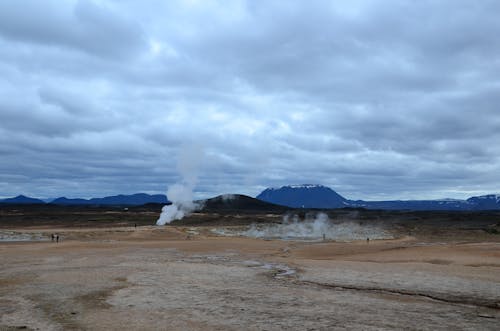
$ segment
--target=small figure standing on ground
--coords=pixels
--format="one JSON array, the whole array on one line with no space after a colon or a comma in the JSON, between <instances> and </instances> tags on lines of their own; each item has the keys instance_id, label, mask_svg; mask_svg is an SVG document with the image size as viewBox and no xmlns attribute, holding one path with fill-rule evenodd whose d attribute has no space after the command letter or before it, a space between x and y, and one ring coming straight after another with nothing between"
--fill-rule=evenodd
<instances>
[{"instance_id":1,"label":"small figure standing on ground","mask_svg":"<svg viewBox=\"0 0 500 331\"><path fill-rule=\"evenodd\" d=\"M134 227L137 228L137 224L135 223L134 222Z\"/></svg>"},{"instance_id":2,"label":"small figure standing on ground","mask_svg":"<svg viewBox=\"0 0 500 331\"><path fill-rule=\"evenodd\" d=\"M367 239L367 243L368 245L370 240L368 236L367 238L366 241Z\"/></svg>"},{"instance_id":3,"label":"small figure standing on ground","mask_svg":"<svg viewBox=\"0 0 500 331\"><path fill-rule=\"evenodd\" d=\"M51 237L51 241L54 242L55 236L52 232Z\"/></svg>"},{"instance_id":4,"label":"small figure standing on ground","mask_svg":"<svg viewBox=\"0 0 500 331\"><path fill-rule=\"evenodd\" d=\"M55 237L56 239L57 244L59 241L59 236L57 233Z\"/></svg>"}]
</instances>

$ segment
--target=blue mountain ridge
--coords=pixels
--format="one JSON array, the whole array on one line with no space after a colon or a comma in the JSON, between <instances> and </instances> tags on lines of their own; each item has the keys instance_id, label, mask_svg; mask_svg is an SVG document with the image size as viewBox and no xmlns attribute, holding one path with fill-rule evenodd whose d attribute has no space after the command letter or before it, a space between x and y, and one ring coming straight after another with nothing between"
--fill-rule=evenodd
<instances>
[{"instance_id":1,"label":"blue mountain ridge","mask_svg":"<svg viewBox=\"0 0 500 331\"><path fill-rule=\"evenodd\" d=\"M109 196L101 198L83 199L79 198L73 199L69 199L65 197L60 197L49 202L50 204L61 205L122 205L124 206L143 205L147 203L156 203L163 204L168 203L167 197L161 194L151 195L143 193L136 193L138 194ZM43 200L25 197L26 196L19 196L17 197L0 200L0 203L23 204L31 203L32 204L46 204Z\"/></svg>"},{"instance_id":2,"label":"blue mountain ridge","mask_svg":"<svg viewBox=\"0 0 500 331\"><path fill-rule=\"evenodd\" d=\"M34 198L27 197L23 195L19 195L17 196L12 198L0 199L0 203L4 203L21 204L42 204L46 203L42 200Z\"/></svg>"},{"instance_id":3,"label":"blue mountain ridge","mask_svg":"<svg viewBox=\"0 0 500 331\"><path fill-rule=\"evenodd\" d=\"M395 210L449 210L464 211L487 210L496 210L500 209L500 195L487 195L470 198L466 200L445 199L437 200L408 200L374 201L350 200L343 197L330 188L322 185L303 184L305 185L290 185L277 188L269 188L261 192L256 198L260 200L293 208L345 208L343 207L374 209Z\"/></svg>"}]
</instances>

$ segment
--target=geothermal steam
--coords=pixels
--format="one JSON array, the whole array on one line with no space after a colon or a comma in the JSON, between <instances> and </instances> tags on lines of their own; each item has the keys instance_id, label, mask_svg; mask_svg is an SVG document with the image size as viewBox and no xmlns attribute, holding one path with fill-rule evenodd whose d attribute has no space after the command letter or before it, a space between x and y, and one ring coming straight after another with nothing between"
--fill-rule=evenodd
<instances>
[{"instance_id":1,"label":"geothermal steam","mask_svg":"<svg viewBox=\"0 0 500 331\"><path fill-rule=\"evenodd\" d=\"M303 221L296 215L291 216L285 215L281 224L251 225L249 229L239 234L245 236L259 238L294 239L311 240L319 240L323 238L331 240L356 240L369 238L376 239L390 238L391 236L375 225L361 224L355 222L351 220L332 222L325 213L319 213L313 218L307 218Z\"/></svg>"},{"instance_id":2,"label":"geothermal steam","mask_svg":"<svg viewBox=\"0 0 500 331\"><path fill-rule=\"evenodd\" d=\"M202 149L198 146L191 146L182 149L178 159L177 168L182 178L180 182L169 187L167 191L167 197L172 203L171 205L167 205L162 208L162 212L156 224L159 225L163 225L182 218L200 207L199 205L193 201L193 192L197 182L198 176L198 170L203 154Z\"/></svg>"}]
</instances>

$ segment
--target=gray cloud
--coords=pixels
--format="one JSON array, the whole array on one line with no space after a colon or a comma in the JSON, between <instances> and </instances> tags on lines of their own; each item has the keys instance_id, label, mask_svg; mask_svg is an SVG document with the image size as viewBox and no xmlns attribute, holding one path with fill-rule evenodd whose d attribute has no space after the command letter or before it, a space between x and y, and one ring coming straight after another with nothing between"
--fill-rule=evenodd
<instances>
[{"instance_id":1,"label":"gray cloud","mask_svg":"<svg viewBox=\"0 0 500 331\"><path fill-rule=\"evenodd\" d=\"M388 1L381 4L360 0L338 5L327 1L300 2L260 1L145 1L1 1L0 6L0 174L0 196L10 196L21 193L43 197L63 195L84 197L143 191L154 193L162 192L179 178L175 166L180 147L193 142L206 150L196 194L201 197L236 192L254 195L267 186L307 182L328 184L347 197L368 199L462 197L499 191L500 149L496 143L500 138L499 85L500 24L495 14L500 8L496 1Z\"/></svg>"},{"instance_id":2,"label":"gray cloud","mask_svg":"<svg viewBox=\"0 0 500 331\"><path fill-rule=\"evenodd\" d=\"M142 46L143 40L140 25L134 21L128 20L104 6L100 6L90 1L77 1L74 5L70 2L50 1L39 2L39 1L29 0L25 1L3 1L0 5L0 34L14 42L35 43L48 46L73 48L95 55L116 58L120 58L137 50Z\"/></svg>"}]
</instances>

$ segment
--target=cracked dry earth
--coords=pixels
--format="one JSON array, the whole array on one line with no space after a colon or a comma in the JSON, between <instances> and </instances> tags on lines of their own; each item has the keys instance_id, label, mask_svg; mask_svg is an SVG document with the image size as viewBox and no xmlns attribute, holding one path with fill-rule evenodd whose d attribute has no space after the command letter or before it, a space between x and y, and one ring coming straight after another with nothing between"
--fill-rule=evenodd
<instances>
[{"instance_id":1,"label":"cracked dry earth","mask_svg":"<svg viewBox=\"0 0 500 331\"><path fill-rule=\"evenodd\" d=\"M65 240L59 244L48 242L0 243L0 330L14 330L23 328L29 330L284 330L498 330L500 322L500 244L493 242L455 243L425 243L413 238L381 241L341 243L330 242L314 243L219 237L198 233L186 240L186 229L171 227L142 227L138 229L123 229L57 230Z\"/></svg>"}]
</instances>

